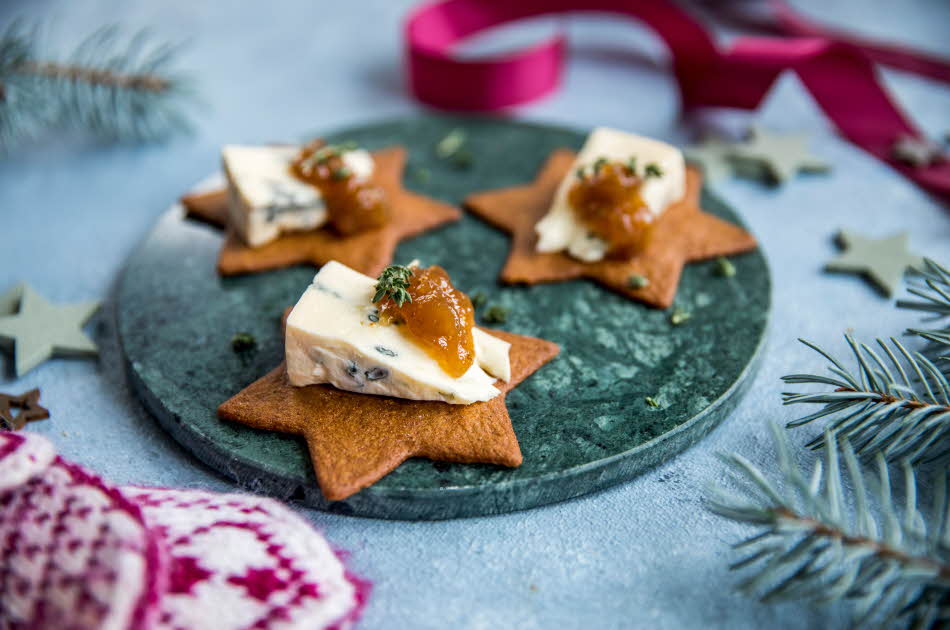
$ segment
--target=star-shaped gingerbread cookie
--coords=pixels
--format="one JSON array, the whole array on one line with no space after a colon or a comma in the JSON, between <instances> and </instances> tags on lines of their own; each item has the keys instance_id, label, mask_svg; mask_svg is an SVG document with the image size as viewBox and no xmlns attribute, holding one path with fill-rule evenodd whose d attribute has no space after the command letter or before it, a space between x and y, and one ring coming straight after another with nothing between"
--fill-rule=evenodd
<instances>
[{"instance_id":1,"label":"star-shaped gingerbread cookie","mask_svg":"<svg viewBox=\"0 0 950 630\"><path fill-rule=\"evenodd\" d=\"M514 467L521 465L522 457L505 402L505 394L558 354L558 345L544 340L495 330L490 333L510 343L511 380L507 383L495 383L502 393L491 400L467 405L454 405L437 401L417 401L347 392L328 385L291 386L283 363L224 403L217 409L220 418L260 429L298 434L306 440L320 489L327 500L342 500L374 483L411 457L425 457L433 460L462 463L483 463Z\"/></svg>"},{"instance_id":2,"label":"star-shaped gingerbread cookie","mask_svg":"<svg viewBox=\"0 0 950 630\"><path fill-rule=\"evenodd\" d=\"M311 231L284 234L264 246L253 248L245 244L236 233L229 230L219 255L217 267L220 274L226 276L265 271L305 263L320 266L333 259L367 275L375 276L392 261L393 254L400 241L461 218L461 212L454 206L405 190L401 184L407 151L399 146L373 152L375 170L371 181L384 188L391 207L391 219L384 227L343 237L328 226ZM184 196L182 200L188 216L226 229L228 196L224 189Z\"/></svg>"},{"instance_id":3,"label":"star-shaped gingerbread cookie","mask_svg":"<svg viewBox=\"0 0 950 630\"><path fill-rule=\"evenodd\" d=\"M532 184L475 194L468 197L464 203L472 212L495 226L512 234L511 252L501 273L503 282L533 284L587 277L625 296L659 308L672 305L684 263L751 251L756 247L756 240L744 229L702 211L699 204L702 177L696 169L687 168L686 193L682 200L669 206L656 223L650 241L644 249L631 259L584 263L561 253L537 253L535 225L547 212L558 185L573 163L576 154L568 150L558 150L551 155Z\"/></svg>"},{"instance_id":4,"label":"star-shaped gingerbread cookie","mask_svg":"<svg viewBox=\"0 0 950 630\"><path fill-rule=\"evenodd\" d=\"M39 404L40 389L33 389L20 396L13 396L0 393L0 430L20 430L29 422L49 418L49 411ZM14 409L20 410L14 415Z\"/></svg>"}]
</instances>

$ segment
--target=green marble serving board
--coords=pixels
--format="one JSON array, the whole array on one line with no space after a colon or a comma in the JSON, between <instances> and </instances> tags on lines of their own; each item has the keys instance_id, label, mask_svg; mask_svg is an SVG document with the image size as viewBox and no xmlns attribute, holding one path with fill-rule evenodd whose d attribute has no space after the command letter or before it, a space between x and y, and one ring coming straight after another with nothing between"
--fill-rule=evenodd
<instances>
[{"instance_id":1,"label":"green marble serving board","mask_svg":"<svg viewBox=\"0 0 950 630\"><path fill-rule=\"evenodd\" d=\"M693 314L685 324L671 325L669 311L650 309L584 281L526 287L499 285L497 278L508 251L509 237L472 217L401 244L395 261L443 265L461 290L485 292L489 302L511 309L502 329L556 341L562 354L508 395L508 407L525 460L520 468L437 463L422 459L410 460L371 487L341 502L326 502L317 487L304 441L295 436L264 432L220 421L214 413L218 405L282 361L281 314L310 283L315 269L302 267L232 278L219 278L214 269L222 234L212 228L186 220L177 205L166 212L126 265L117 299L118 327L132 386L161 425L198 458L248 489L339 513L394 519L437 519L502 513L564 500L617 484L677 455L703 437L734 408L757 365L771 306L769 270L760 251L735 257L736 276L720 277L712 260L686 267L675 304ZM552 149L581 146L585 132L505 120L429 116L369 124L328 135L333 140L354 139L370 149L400 144L411 152L405 180L408 188L455 203L471 192L529 182ZM436 157L433 146L454 127L466 131L472 165L462 169ZM232 352L230 339L238 331L249 331L258 340L258 352L249 358ZM742 223L737 214L706 191L702 207L733 222Z\"/></svg>"}]
</instances>

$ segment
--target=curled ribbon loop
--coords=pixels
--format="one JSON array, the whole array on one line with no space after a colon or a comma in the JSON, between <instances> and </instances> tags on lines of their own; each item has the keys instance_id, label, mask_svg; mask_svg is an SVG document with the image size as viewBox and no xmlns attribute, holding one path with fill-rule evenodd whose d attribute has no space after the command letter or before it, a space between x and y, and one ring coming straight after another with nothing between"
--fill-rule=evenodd
<instances>
[{"instance_id":1,"label":"curled ribbon loop","mask_svg":"<svg viewBox=\"0 0 950 630\"><path fill-rule=\"evenodd\" d=\"M885 162L928 191L947 201L950 197L950 161L941 160L926 166L912 167L895 160L891 151L898 138L909 137L926 141L879 84L873 60L942 80L950 80L950 64L896 47L877 46L869 52L862 48L863 42L836 36L798 18L781 3L775 3L781 29L810 36L786 38L740 37L727 49L720 49L702 25L677 6L662 0L444 0L423 6L410 15L406 28L409 81L412 92L421 101L443 109L477 111L499 110L536 99L555 89L560 82L567 40L560 34L527 49L489 59L459 60L452 55L452 47L469 36L506 23L530 17L577 12L611 13L641 21L653 30L669 48L684 111L706 106L756 109L781 73L793 70L819 106L845 138Z\"/></svg>"}]
</instances>

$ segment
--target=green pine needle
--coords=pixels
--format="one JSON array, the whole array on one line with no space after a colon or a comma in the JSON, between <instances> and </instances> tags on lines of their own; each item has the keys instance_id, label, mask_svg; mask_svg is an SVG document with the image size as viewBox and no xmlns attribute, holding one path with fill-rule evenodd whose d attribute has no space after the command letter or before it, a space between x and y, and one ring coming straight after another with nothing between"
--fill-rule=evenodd
<instances>
[{"instance_id":1,"label":"green pine needle","mask_svg":"<svg viewBox=\"0 0 950 630\"><path fill-rule=\"evenodd\" d=\"M408 291L409 285L409 278L414 274L410 267L398 265L390 265L383 270L375 286L376 292L372 301L375 303L387 298L393 300L399 307L408 302L411 303L412 299Z\"/></svg>"},{"instance_id":2,"label":"green pine needle","mask_svg":"<svg viewBox=\"0 0 950 630\"><path fill-rule=\"evenodd\" d=\"M110 140L147 140L160 138L190 128L181 110L182 102L192 95L186 79L169 71L178 50L168 44L153 44L145 30L125 37L116 25L102 28L89 37L67 59L55 60L38 51L39 29L18 20L0 34L0 152L7 151L22 142L55 131L80 129L100 138Z\"/></svg>"},{"instance_id":3,"label":"green pine needle","mask_svg":"<svg viewBox=\"0 0 950 630\"><path fill-rule=\"evenodd\" d=\"M899 307L921 311L931 315L930 321L940 321L943 325L939 327L926 329L920 328L912 328L908 332L927 340L931 345L928 353L939 362L943 369L944 374L950 373L950 269L930 259L925 259L923 271L914 271L911 277L911 285L908 289L910 293L920 298L923 301L900 300L896 303Z\"/></svg>"},{"instance_id":4,"label":"green pine needle","mask_svg":"<svg viewBox=\"0 0 950 630\"><path fill-rule=\"evenodd\" d=\"M890 338L890 345L878 339L877 350L846 335L857 370L849 370L842 362L816 345L806 341L800 341L828 359L830 375L794 374L783 377L784 383L821 385L824 391L809 393L783 393L784 404L818 404L822 409L787 423L789 428L801 426L821 419L828 421L825 427L850 440L859 456L866 457L880 452L887 460L909 459L916 462L946 456L950 447L950 386L946 378L928 358L919 352L912 353L896 339ZM824 438L818 437L807 446L817 448L824 445Z\"/></svg>"},{"instance_id":5,"label":"green pine needle","mask_svg":"<svg viewBox=\"0 0 950 630\"><path fill-rule=\"evenodd\" d=\"M916 470L905 460L900 467L902 493L892 492L890 473L882 453L875 456L876 480L864 473L848 440L839 440L831 430L825 431L825 462L817 461L810 476L804 475L790 454L784 431L772 424L778 455L776 467L781 478L777 484L738 453L724 458L735 480L744 490L738 495L718 487L710 490L708 508L725 518L754 525L759 532L734 546L745 553L731 568L747 573L738 588L765 601L802 600L820 604L842 599L855 602L855 628L934 627L950 613L950 522L947 466L936 469L932 506L926 518L918 509ZM853 493L842 483L841 462L848 473Z\"/></svg>"}]
</instances>

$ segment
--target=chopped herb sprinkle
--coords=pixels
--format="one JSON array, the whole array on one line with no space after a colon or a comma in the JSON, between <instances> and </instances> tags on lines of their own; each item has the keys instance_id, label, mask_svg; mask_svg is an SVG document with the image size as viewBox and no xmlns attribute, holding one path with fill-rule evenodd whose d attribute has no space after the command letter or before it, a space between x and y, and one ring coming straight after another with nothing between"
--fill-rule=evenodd
<instances>
[{"instance_id":1,"label":"chopped herb sprinkle","mask_svg":"<svg viewBox=\"0 0 950 630\"><path fill-rule=\"evenodd\" d=\"M655 162L651 162L646 165L645 170L645 178L657 177L658 178L663 176L663 171L661 167Z\"/></svg>"},{"instance_id":2,"label":"chopped herb sprinkle","mask_svg":"<svg viewBox=\"0 0 950 630\"><path fill-rule=\"evenodd\" d=\"M649 286L650 282L648 278L642 275L635 274L628 277L628 287L632 289L641 289Z\"/></svg>"},{"instance_id":3,"label":"chopped herb sprinkle","mask_svg":"<svg viewBox=\"0 0 950 630\"><path fill-rule=\"evenodd\" d=\"M384 346L378 345L374 347L376 351L386 356L393 357L397 356L396 352Z\"/></svg>"},{"instance_id":4,"label":"chopped herb sprinkle","mask_svg":"<svg viewBox=\"0 0 950 630\"><path fill-rule=\"evenodd\" d=\"M646 396L645 398L645 402L651 407L655 408L659 408L660 406L659 402L654 398L650 396Z\"/></svg>"},{"instance_id":5,"label":"chopped herb sprinkle","mask_svg":"<svg viewBox=\"0 0 950 630\"><path fill-rule=\"evenodd\" d=\"M595 175L599 174L603 167L607 165L608 161L605 157L598 157L593 164L593 170Z\"/></svg>"},{"instance_id":6,"label":"chopped herb sprinkle","mask_svg":"<svg viewBox=\"0 0 950 630\"><path fill-rule=\"evenodd\" d=\"M485 323L494 324L501 324L506 322L510 311L508 308L498 305L492 305L487 308L484 313L482 318Z\"/></svg>"},{"instance_id":7,"label":"chopped herb sprinkle","mask_svg":"<svg viewBox=\"0 0 950 630\"><path fill-rule=\"evenodd\" d=\"M247 332L238 332L232 337L231 342L232 351L238 354L244 354L252 351L256 349L257 343L253 335Z\"/></svg>"},{"instance_id":8,"label":"chopped herb sprinkle","mask_svg":"<svg viewBox=\"0 0 950 630\"><path fill-rule=\"evenodd\" d=\"M487 301L487 296L481 291L474 291L470 296L470 300L474 309L478 309L485 305Z\"/></svg>"},{"instance_id":9,"label":"chopped herb sprinkle","mask_svg":"<svg viewBox=\"0 0 950 630\"><path fill-rule=\"evenodd\" d=\"M422 167L417 167L412 170L414 179L420 184L424 184L428 182L431 176L431 172L429 169Z\"/></svg>"},{"instance_id":10,"label":"chopped herb sprinkle","mask_svg":"<svg viewBox=\"0 0 950 630\"><path fill-rule=\"evenodd\" d=\"M345 179L351 175L351 170L344 166L334 170L332 173L332 178L335 180L341 180Z\"/></svg>"},{"instance_id":11,"label":"chopped herb sprinkle","mask_svg":"<svg viewBox=\"0 0 950 630\"><path fill-rule=\"evenodd\" d=\"M736 269L733 263L729 259L722 257L716 258L717 274L723 277L733 277L736 273Z\"/></svg>"},{"instance_id":12,"label":"chopped herb sprinkle","mask_svg":"<svg viewBox=\"0 0 950 630\"><path fill-rule=\"evenodd\" d=\"M670 323L674 325L680 325L688 321L691 317L691 313L679 307L675 307L670 316Z\"/></svg>"},{"instance_id":13,"label":"chopped herb sprinkle","mask_svg":"<svg viewBox=\"0 0 950 630\"><path fill-rule=\"evenodd\" d=\"M437 143L435 150L438 157L445 159L452 157L459 152L467 141L467 135L464 130L458 128L454 128Z\"/></svg>"}]
</instances>

